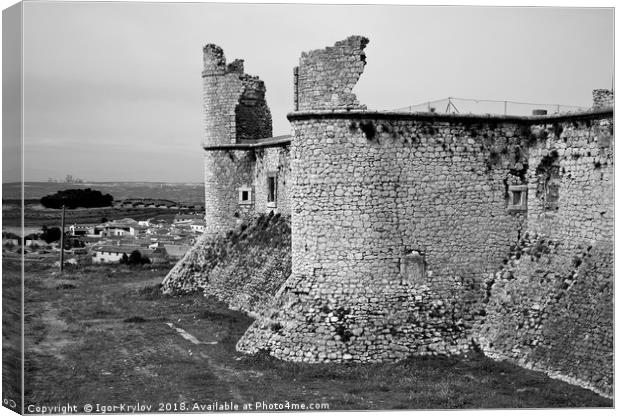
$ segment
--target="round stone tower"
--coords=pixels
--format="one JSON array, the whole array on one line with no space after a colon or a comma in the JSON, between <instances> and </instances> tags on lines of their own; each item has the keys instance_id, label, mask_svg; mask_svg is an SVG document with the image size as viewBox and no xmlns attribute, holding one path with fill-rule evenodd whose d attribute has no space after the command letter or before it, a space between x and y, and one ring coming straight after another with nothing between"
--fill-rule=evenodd
<instances>
[{"instance_id":1,"label":"round stone tower","mask_svg":"<svg viewBox=\"0 0 620 416\"><path fill-rule=\"evenodd\" d=\"M204 131L202 145L205 152L205 208L206 234L214 234L227 231L236 225L235 213L237 209L239 186L252 182L253 159L250 151L242 147L245 142L272 136L271 114L265 100L265 87L263 82L256 77L244 74L243 60L236 60L228 65L222 48L213 44L207 44L203 49L203 103Z\"/></svg>"}]
</instances>

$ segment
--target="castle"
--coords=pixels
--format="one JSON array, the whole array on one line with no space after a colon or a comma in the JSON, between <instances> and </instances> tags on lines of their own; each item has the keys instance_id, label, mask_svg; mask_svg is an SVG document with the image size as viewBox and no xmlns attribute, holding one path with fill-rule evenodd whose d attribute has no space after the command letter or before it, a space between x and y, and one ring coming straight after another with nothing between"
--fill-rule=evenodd
<instances>
[{"instance_id":1,"label":"castle","mask_svg":"<svg viewBox=\"0 0 620 416\"><path fill-rule=\"evenodd\" d=\"M366 65L366 37L352 36L325 49L303 53L294 72L294 111L288 115L293 136L271 137L271 115L265 100L264 82L245 73L241 59L227 64L222 48L208 44L203 51L205 189L206 235L164 280L164 287L171 287L192 268L191 259L209 239L233 229L256 214L274 212L290 218L292 271L236 346L239 351L250 353L265 350L279 359L309 362L371 362L402 359L409 355L456 354L480 347L486 355L535 369L610 396L613 390L613 91L595 90L592 110L564 114L521 116L387 112L368 111L351 92Z\"/></svg>"}]
</instances>

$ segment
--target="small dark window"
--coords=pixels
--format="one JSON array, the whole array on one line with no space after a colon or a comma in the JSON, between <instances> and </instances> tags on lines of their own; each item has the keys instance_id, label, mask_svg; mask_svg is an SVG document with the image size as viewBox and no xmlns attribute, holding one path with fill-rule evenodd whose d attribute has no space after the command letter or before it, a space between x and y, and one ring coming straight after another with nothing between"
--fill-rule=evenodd
<instances>
[{"instance_id":1,"label":"small dark window","mask_svg":"<svg viewBox=\"0 0 620 416\"><path fill-rule=\"evenodd\" d=\"M241 201L248 201L249 199L249 192L245 190L241 192Z\"/></svg>"},{"instance_id":2,"label":"small dark window","mask_svg":"<svg viewBox=\"0 0 620 416\"><path fill-rule=\"evenodd\" d=\"M267 179L267 188L268 186L267 193L267 202L270 203L275 203L276 201L277 192L276 183L276 177L274 176L268 176Z\"/></svg>"}]
</instances>

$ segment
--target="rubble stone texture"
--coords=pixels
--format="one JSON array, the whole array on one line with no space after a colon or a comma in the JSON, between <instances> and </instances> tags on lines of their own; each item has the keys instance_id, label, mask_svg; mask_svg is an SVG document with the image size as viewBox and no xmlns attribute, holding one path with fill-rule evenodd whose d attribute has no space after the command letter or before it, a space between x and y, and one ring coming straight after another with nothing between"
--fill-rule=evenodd
<instances>
[{"instance_id":1,"label":"rubble stone texture","mask_svg":"<svg viewBox=\"0 0 620 416\"><path fill-rule=\"evenodd\" d=\"M253 186L255 180L262 184L266 181L264 167L271 167L274 149L267 150L268 161L260 161L261 157L253 150L224 150L217 147L271 137L272 133L271 114L265 100L265 85L259 78L244 74L243 60L236 60L227 65L223 50L218 46L209 43L203 49L203 73L204 132L203 145L205 149L205 191L206 233L211 234L228 231L236 225L253 205L238 208L238 188L242 186ZM263 186L256 188L259 212L264 206L259 204L264 199ZM275 209L280 212L286 211L287 197L281 197L282 204ZM280 192L285 193L284 176L282 173ZM276 171L278 166L273 166Z\"/></svg>"},{"instance_id":2,"label":"rubble stone texture","mask_svg":"<svg viewBox=\"0 0 620 416\"><path fill-rule=\"evenodd\" d=\"M614 106L614 93L612 90L604 89L594 89L593 92L593 99L594 105L592 107L597 108L609 106Z\"/></svg>"},{"instance_id":3,"label":"rubble stone texture","mask_svg":"<svg viewBox=\"0 0 620 416\"><path fill-rule=\"evenodd\" d=\"M239 226L225 234L214 236L204 234L198 241L175 266L162 283L164 294L180 294L200 290L225 302L233 309L240 310L252 315L260 314L290 274L291 267L290 236L290 217L271 213L262 215L243 221Z\"/></svg>"},{"instance_id":4,"label":"rubble stone texture","mask_svg":"<svg viewBox=\"0 0 620 416\"><path fill-rule=\"evenodd\" d=\"M237 349L251 354L263 350L280 359L308 362L368 362L400 359L412 354L455 354L479 347L490 356L539 370L610 396L613 389L613 113L613 93L595 90L592 111L562 115L519 117L364 112L350 92L363 69L365 38L352 36L331 48L302 55L296 78L296 112L289 114L294 136L287 153L280 149L269 160L286 171L287 212L291 212L291 274L238 343ZM205 186L222 188L212 196L219 216L208 210L206 218L222 230L235 224L231 194L238 183L250 181L260 189L256 165L247 154L208 153L209 166L223 166Z\"/></svg>"},{"instance_id":5,"label":"rubble stone texture","mask_svg":"<svg viewBox=\"0 0 620 416\"><path fill-rule=\"evenodd\" d=\"M367 38L360 36L351 36L346 39L338 42L332 47L312 51L302 54L298 70L295 70L295 90L296 110L309 110L340 108L366 108L360 105L352 91L364 69L366 62L366 57L363 51L368 42Z\"/></svg>"}]
</instances>

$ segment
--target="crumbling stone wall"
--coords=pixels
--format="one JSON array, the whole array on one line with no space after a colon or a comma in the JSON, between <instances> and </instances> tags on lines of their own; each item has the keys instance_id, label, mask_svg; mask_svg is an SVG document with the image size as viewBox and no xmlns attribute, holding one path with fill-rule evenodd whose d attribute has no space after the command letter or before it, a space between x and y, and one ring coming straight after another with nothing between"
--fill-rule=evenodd
<instances>
[{"instance_id":1,"label":"crumbling stone wall","mask_svg":"<svg viewBox=\"0 0 620 416\"><path fill-rule=\"evenodd\" d=\"M203 49L203 73L204 132L203 145L205 152L204 161L206 234L211 235L228 231L256 213L273 211L283 213L288 211L288 202L285 196L286 188L287 157L278 156L287 153L286 148L262 149L245 149L233 146L271 137L272 133L271 115L265 99L265 85L260 79L244 73L243 60L236 60L227 65L223 50L218 45L208 44ZM266 169L281 173L278 175L279 205L268 207L263 203L267 179L263 176ZM245 204L239 204L239 192L242 187L250 190L252 200Z\"/></svg>"},{"instance_id":2,"label":"crumbling stone wall","mask_svg":"<svg viewBox=\"0 0 620 416\"><path fill-rule=\"evenodd\" d=\"M175 266L162 282L163 293L174 294L202 291L206 296L213 296L222 301L226 302L231 309L241 310L251 315L263 313L275 294L290 274L291 266L290 217L271 212L253 216L241 222L238 226L224 234L213 236L204 234L197 242Z\"/></svg>"},{"instance_id":3,"label":"crumbling stone wall","mask_svg":"<svg viewBox=\"0 0 620 416\"><path fill-rule=\"evenodd\" d=\"M515 245L490 286L490 299L485 320L480 330L480 341L486 353L497 358L508 359L530 368L546 371L552 375L594 390L609 397L612 393L613 379L613 192L613 146L611 118L592 118L584 120L573 120L532 126L528 174L528 213L524 237ZM557 200L550 204L547 198L551 176L556 176Z\"/></svg>"},{"instance_id":4,"label":"crumbling stone wall","mask_svg":"<svg viewBox=\"0 0 620 416\"><path fill-rule=\"evenodd\" d=\"M594 108L598 108L610 106L614 106L614 94L613 90L603 89L593 89L593 98Z\"/></svg>"},{"instance_id":5,"label":"crumbling stone wall","mask_svg":"<svg viewBox=\"0 0 620 416\"><path fill-rule=\"evenodd\" d=\"M459 353L479 344L489 356L512 361L609 395L613 384L613 296L612 289L613 273L613 143L610 113L589 113L561 118L490 118L319 111L290 114L295 136L291 149L292 275L276 296L271 309L251 326L236 347L249 354L265 349L278 358L296 361L378 361L403 358L411 354ZM515 209L509 190L514 186L528 191L525 210Z\"/></svg>"},{"instance_id":6,"label":"crumbling stone wall","mask_svg":"<svg viewBox=\"0 0 620 416\"><path fill-rule=\"evenodd\" d=\"M236 60L227 66L223 50L218 45L208 44L203 49L203 76L204 134L203 145L209 146L228 143L237 143L239 139L258 139L272 136L271 114L265 100L265 84L259 78L245 74L242 60Z\"/></svg>"},{"instance_id":7,"label":"crumbling stone wall","mask_svg":"<svg viewBox=\"0 0 620 416\"><path fill-rule=\"evenodd\" d=\"M211 150L205 152L204 158L205 168L204 172L205 190L205 218L206 222L205 233L211 235L227 231L233 228L244 218L250 215L253 211L251 205L239 205L238 196L238 189L245 185L253 183L255 160L254 153L241 150Z\"/></svg>"},{"instance_id":8,"label":"crumbling stone wall","mask_svg":"<svg viewBox=\"0 0 620 416\"><path fill-rule=\"evenodd\" d=\"M207 212L221 232L251 214L252 210L275 209L291 213L292 242L291 274L269 303L261 303L260 315L236 346L240 351L253 353L264 349L277 358L304 362L343 361L367 362L400 359L412 354L454 354L479 346L489 355L539 370L609 395L612 390L613 150L612 93L594 91L595 111L562 116L508 117L364 112L351 91L364 68L366 39L355 35L329 48L304 54L295 73L295 113L289 115L295 135L290 147L208 152L205 177L207 195L215 195ZM236 188L248 182L256 186L254 204L241 214L235 210ZM259 186L277 171L278 205L271 208ZM207 126L215 132L208 140L242 134L228 121ZM209 50L209 65L222 72L223 55ZM216 120L237 115L218 103ZM223 73L244 71L238 60Z\"/></svg>"},{"instance_id":9,"label":"crumbling stone wall","mask_svg":"<svg viewBox=\"0 0 620 416\"><path fill-rule=\"evenodd\" d=\"M295 88L295 109L300 111L324 109L363 108L352 91L360 76L363 71L366 62L363 50L368 43L368 39L361 36L351 36L344 40L337 42L334 46L308 52L301 55L299 66L294 70Z\"/></svg>"},{"instance_id":10,"label":"crumbling stone wall","mask_svg":"<svg viewBox=\"0 0 620 416\"><path fill-rule=\"evenodd\" d=\"M236 347L250 353L265 349L275 357L297 361L374 361L402 358L410 354L458 353L480 343L487 354L536 369L609 395L613 384L612 302L613 138L610 113L594 112L561 117L491 117L479 121L474 117L413 116L338 111L338 95L330 102L326 93L335 83L330 70L344 61L338 54L347 52L354 63L358 53L329 49L311 52L316 61L303 54L300 67L294 71L296 112L290 115L295 137L291 151L292 275L278 292L270 311L252 325ZM595 110L614 104L612 92L594 91ZM349 86L349 68L345 63L343 84ZM318 85L305 82L304 70L311 74ZM313 93L304 93L309 84Z\"/></svg>"},{"instance_id":11,"label":"crumbling stone wall","mask_svg":"<svg viewBox=\"0 0 620 416\"><path fill-rule=\"evenodd\" d=\"M288 182L290 174L290 149L288 145L280 147L259 149L255 150L256 161L253 174L254 193L255 195L253 212L257 213L268 213L271 211L285 215L290 215L289 186ZM268 203L268 190L267 177L276 177L276 199L275 203Z\"/></svg>"},{"instance_id":12,"label":"crumbling stone wall","mask_svg":"<svg viewBox=\"0 0 620 416\"><path fill-rule=\"evenodd\" d=\"M279 147L244 150L211 150L205 152L205 212L206 224L205 233L211 235L228 231L239 225L243 221L257 214L273 212L286 215L290 214L287 182L290 170L288 145ZM276 192L276 203L267 203L268 186L267 181L267 176L275 176L277 181ZM251 201L247 205L239 202L239 192L240 188L248 188L251 192Z\"/></svg>"},{"instance_id":13,"label":"crumbling stone wall","mask_svg":"<svg viewBox=\"0 0 620 416\"><path fill-rule=\"evenodd\" d=\"M503 259L508 247L517 241L524 221L522 213L508 210L505 181L518 179L514 173L522 171L522 128L516 124L503 123L495 125L478 120L446 121L417 119L411 116L395 118L378 114L321 112L290 115L295 135L291 148L292 276L280 292L271 314L255 322L238 344L239 350L252 352L265 348L278 358L308 362L349 360L361 362L403 358L411 354L457 353L469 349L473 339L472 326L484 309L485 279Z\"/></svg>"}]
</instances>

